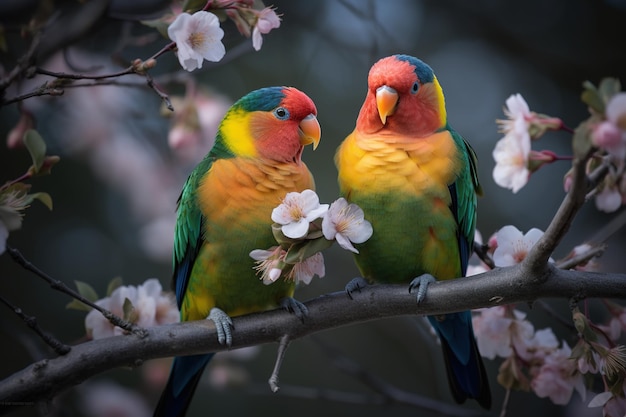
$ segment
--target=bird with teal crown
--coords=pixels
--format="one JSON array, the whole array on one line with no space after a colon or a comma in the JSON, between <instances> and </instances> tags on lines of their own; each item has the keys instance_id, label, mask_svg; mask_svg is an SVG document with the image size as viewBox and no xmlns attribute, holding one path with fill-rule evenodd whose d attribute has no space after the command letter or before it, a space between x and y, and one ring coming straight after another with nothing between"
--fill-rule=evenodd
<instances>
[{"instance_id":1,"label":"bird with teal crown","mask_svg":"<svg viewBox=\"0 0 626 417\"><path fill-rule=\"evenodd\" d=\"M292 298L296 283L292 280L281 280L266 286L256 273L255 262L249 255L252 250L277 244L272 233L271 213L287 193L315 188L312 175L301 158L304 146L311 144L317 148L321 133L315 105L307 95L293 87L269 87L253 91L241 98L228 110L219 127L214 146L188 177L178 201L173 258L174 269L173 280L181 321L210 319L215 323L220 343L230 345L232 340L232 317L283 306L300 318L307 314L306 306ZM203 372L213 353L175 357L168 381L153 415L167 417L184 416Z\"/></svg>"}]
</instances>

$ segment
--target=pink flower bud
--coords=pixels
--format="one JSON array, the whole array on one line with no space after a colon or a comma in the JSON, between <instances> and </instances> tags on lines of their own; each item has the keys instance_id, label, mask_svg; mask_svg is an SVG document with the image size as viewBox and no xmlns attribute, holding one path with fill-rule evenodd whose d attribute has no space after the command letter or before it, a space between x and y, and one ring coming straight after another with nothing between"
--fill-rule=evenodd
<instances>
[{"instance_id":1,"label":"pink flower bud","mask_svg":"<svg viewBox=\"0 0 626 417\"><path fill-rule=\"evenodd\" d=\"M598 124L593 127L591 136L593 144L598 147L603 148L611 148L619 145L622 140L622 133L616 125L610 121L605 121Z\"/></svg>"}]
</instances>

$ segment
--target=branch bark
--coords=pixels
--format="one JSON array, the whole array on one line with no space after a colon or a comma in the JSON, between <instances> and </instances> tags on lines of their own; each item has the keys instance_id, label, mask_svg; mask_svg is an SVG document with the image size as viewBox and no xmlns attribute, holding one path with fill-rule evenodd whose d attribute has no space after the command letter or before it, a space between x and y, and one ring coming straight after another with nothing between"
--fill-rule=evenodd
<instances>
[{"instance_id":1,"label":"branch bark","mask_svg":"<svg viewBox=\"0 0 626 417\"><path fill-rule=\"evenodd\" d=\"M351 301L343 291L317 297L305 303L310 312L304 322L283 310L273 310L234 318L233 348L278 342L286 333L291 340L329 329L392 316L442 314L470 309L522 302L531 302L540 298L555 297L577 301L587 298L626 298L626 274L595 273L563 270L547 265L542 279L530 279L531 268L524 263L506 268L499 268L477 276L432 284L424 301L418 305L406 286L398 285L369 286L354 294ZM0 404L44 401L104 371L123 366L137 367L147 360L163 357L222 351L228 348L218 343L214 325L209 319L150 328L144 338L132 334L102 339L77 345L66 355L37 362L0 381ZM11 411L9 406L0 407L1 414Z\"/></svg>"}]
</instances>

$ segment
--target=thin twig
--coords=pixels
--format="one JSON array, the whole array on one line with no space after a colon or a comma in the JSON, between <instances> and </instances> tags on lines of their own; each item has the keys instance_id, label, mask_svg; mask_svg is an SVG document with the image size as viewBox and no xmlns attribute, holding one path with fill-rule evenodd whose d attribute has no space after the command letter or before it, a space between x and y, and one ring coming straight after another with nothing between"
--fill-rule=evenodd
<instances>
[{"instance_id":1,"label":"thin twig","mask_svg":"<svg viewBox=\"0 0 626 417\"><path fill-rule=\"evenodd\" d=\"M596 246L592 246L589 250L574 256L570 258L565 259L557 263L555 267L562 269L571 269L577 266L586 264L590 260L595 257L599 257L606 249L608 245L602 244Z\"/></svg>"},{"instance_id":2,"label":"thin twig","mask_svg":"<svg viewBox=\"0 0 626 417\"><path fill-rule=\"evenodd\" d=\"M481 244L475 241L473 247L474 251L481 261L487 265L490 269L494 269L496 267L494 261L488 253L489 245Z\"/></svg>"},{"instance_id":3,"label":"thin twig","mask_svg":"<svg viewBox=\"0 0 626 417\"><path fill-rule=\"evenodd\" d=\"M504 398L500 414L499 413L499 417L506 417L508 405L510 398L511 393L511 389L509 388L510 389L506 389Z\"/></svg>"},{"instance_id":4,"label":"thin twig","mask_svg":"<svg viewBox=\"0 0 626 417\"><path fill-rule=\"evenodd\" d=\"M119 327L142 338L147 335L146 330L121 318L104 308L85 298L62 282L53 278L26 259L17 249L7 245L6 250L15 262L27 270L33 273L46 281L53 289L66 294L74 298L92 308L98 311L115 326Z\"/></svg>"},{"instance_id":5,"label":"thin twig","mask_svg":"<svg viewBox=\"0 0 626 417\"><path fill-rule=\"evenodd\" d=\"M156 84L153 79L152 76L147 73L145 73L147 84L152 90L156 92L163 101L168 109L169 110L174 112L174 108L168 95L161 90Z\"/></svg>"},{"instance_id":6,"label":"thin twig","mask_svg":"<svg viewBox=\"0 0 626 417\"><path fill-rule=\"evenodd\" d=\"M576 328L573 324L572 319L567 319L562 316L558 313L546 302L542 300L538 300L533 303L533 306L539 307L541 309L548 315L570 331L576 332Z\"/></svg>"},{"instance_id":7,"label":"thin twig","mask_svg":"<svg viewBox=\"0 0 626 417\"><path fill-rule=\"evenodd\" d=\"M270 386L271 391L275 393L281 388L278 385L280 368L281 368L284 358L290 342L289 334L284 334L280 340L278 348L277 357L274 368L268 382Z\"/></svg>"},{"instance_id":8,"label":"thin twig","mask_svg":"<svg viewBox=\"0 0 626 417\"><path fill-rule=\"evenodd\" d=\"M4 298L5 297L0 296L0 301L10 309L21 319L47 344L59 355L64 355L70 352L71 348L70 346L64 344L53 336L43 331L43 329L39 326L35 317L27 315L22 311L22 309L14 305Z\"/></svg>"},{"instance_id":9,"label":"thin twig","mask_svg":"<svg viewBox=\"0 0 626 417\"><path fill-rule=\"evenodd\" d=\"M339 370L356 379L380 395L385 399L385 403L394 403L413 406L424 410L437 412L449 416L467 417L470 416L480 416L485 415L485 412L473 410L435 400L431 398L418 395L401 389L372 373L348 356L343 354L337 349L320 340L322 339L311 337L322 349L327 356L331 359L334 366Z\"/></svg>"}]
</instances>

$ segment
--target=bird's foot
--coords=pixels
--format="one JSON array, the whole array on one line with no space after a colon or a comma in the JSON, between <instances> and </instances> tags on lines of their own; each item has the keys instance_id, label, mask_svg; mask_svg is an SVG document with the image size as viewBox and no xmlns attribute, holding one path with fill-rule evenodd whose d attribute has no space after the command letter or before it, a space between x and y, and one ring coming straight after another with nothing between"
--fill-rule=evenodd
<instances>
[{"instance_id":1,"label":"bird's foot","mask_svg":"<svg viewBox=\"0 0 626 417\"><path fill-rule=\"evenodd\" d=\"M287 310L289 312L293 314L298 318L303 321L308 314L308 308L302 303L298 301L291 297L286 297L280 300L280 306Z\"/></svg>"},{"instance_id":2,"label":"bird's foot","mask_svg":"<svg viewBox=\"0 0 626 417\"><path fill-rule=\"evenodd\" d=\"M417 295L416 299L418 304L424 300L429 284L436 282L435 277L429 274L424 274L418 277L417 277L410 283L409 288L409 293L413 293L413 290L417 289Z\"/></svg>"},{"instance_id":3,"label":"bird's foot","mask_svg":"<svg viewBox=\"0 0 626 417\"><path fill-rule=\"evenodd\" d=\"M232 331L233 323L231 317L227 315L224 311L218 308L212 308L207 319L213 321L215 324L218 337L218 342L223 345L225 344L230 347L232 344Z\"/></svg>"},{"instance_id":4,"label":"bird's foot","mask_svg":"<svg viewBox=\"0 0 626 417\"><path fill-rule=\"evenodd\" d=\"M345 291L350 299L353 299L352 294L352 293L357 291L360 292L362 288L368 287L369 283L362 277L356 277L347 283L345 287Z\"/></svg>"}]
</instances>

